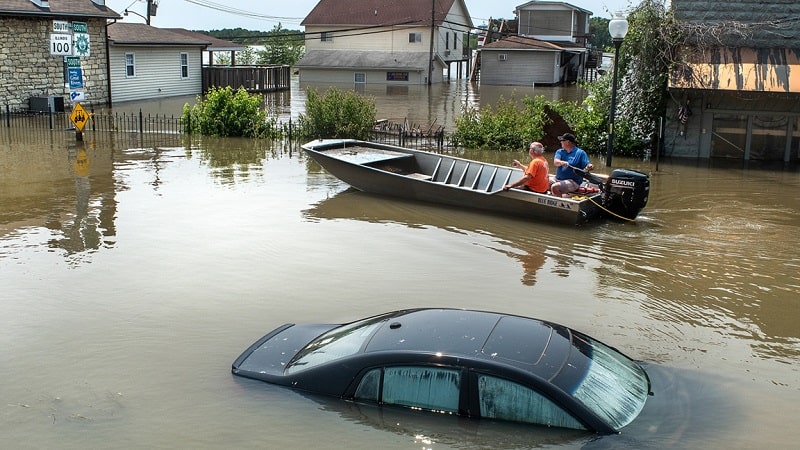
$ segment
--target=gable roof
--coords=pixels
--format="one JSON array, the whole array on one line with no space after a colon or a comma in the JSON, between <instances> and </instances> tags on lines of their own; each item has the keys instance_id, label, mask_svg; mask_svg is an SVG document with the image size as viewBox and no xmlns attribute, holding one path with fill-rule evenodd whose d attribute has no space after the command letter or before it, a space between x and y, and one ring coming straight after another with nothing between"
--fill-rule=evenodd
<instances>
[{"instance_id":1,"label":"gable roof","mask_svg":"<svg viewBox=\"0 0 800 450\"><path fill-rule=\"evenodd\" d=\"M221 39L202 33L196 32L181 28L164 28L164 30L205 41L210 42L210 44L206 49L210 51L241 51L247 48L247 46L230 41Z\"/></svg>"},{"instance_id":2,"label":"gable roof","mask_svg":"<svg viewBox=\"0 0 800 450\"><path fill-rule=\"evenodd\" d=\"M121 23L108 24L108 37L110 45L136 45L159 46L196 46L203 47L211 45L211 40L203 38L198 38L196 33L190 36L164 29L154 27L141 23Z\"/></svg>"},{"instance_id":3,"label":"gable roof","mask_svg":"<svg viewBox=\"0 0 800 450\"><path fill-rule=\"evenodd\" d=\"M50 0L45 3L49 4L49 8L39 7L30 0L0 0L0 15L9 16L29 16L62 17L102 18L111 19L121 19L120 15L106 6L102 6L95 3L91 0Z\"/></svg>"},{"instance_id":4,"label":"gable roof","mask_svg":"<svg viewBox=\"0 0 800 450\"><path fill-rule=\"evenodd\" d=\"M703 29L693 37L705 44L714 44L735 47L768 48L798 48L800 39L800 3L796 0L704 0L672 0L672 5L677 21L689 24L722 24L726 22L738 22L749 26L744 29L728 30L722 33L714 33L710 37L713 41L706 42L701 34Z\"/></svg>"},{"instance_id":5,"label":"gable roof","mask_svg":"<svg viewBox=\"0 0 800 450\"><path fill-rule=\"evenodd\" d=\"M302 26L356 25L363 26L375 26L399 24L419 25L431 23L431 7L433 1L435 24L441 25L456 1L460 1L463 7L463 0L319 0L317 4L301 23ZM462 25L472 27L471 23Z\"/></svg>"},{"instance_id":6,"label":"gable roof","mask_svg":"<svg viewBox=\"0 0 800 450\"><path fill-rule=\"evenodd\" d=\"M298 68L350 69L389 70L416 70L423 71L428 69L429 52L396 52L345 50L311 50L306 53L301 60L294 65Z\"/></svg>"},{"instance_id":7,"label":"gable roof","mask_svg":"<svg viewBox=\"0 0 800 450\"><path fill-rule=\"evenodd\" d=\"M545 41L525 36L512 35L484 45L481 50L482 51L487 49L492 50L539 50L562 51L575 50L586 51L586 47L570 42L553 42Z\"/></svg>"},{"instance_id":8,"label":"gable roof","mask_svg":"<svg viewBox=\"0 0 800 450\"><path fill-rule=\"evenodd\" d=\"M584 9L566 2L550 1L544 1L534 0L517 6L514 10L531 9L535 6L559 6L565 9L570 9L582 12L586 14L593 15L591 11Z\"/></svg>"}]
</instances>

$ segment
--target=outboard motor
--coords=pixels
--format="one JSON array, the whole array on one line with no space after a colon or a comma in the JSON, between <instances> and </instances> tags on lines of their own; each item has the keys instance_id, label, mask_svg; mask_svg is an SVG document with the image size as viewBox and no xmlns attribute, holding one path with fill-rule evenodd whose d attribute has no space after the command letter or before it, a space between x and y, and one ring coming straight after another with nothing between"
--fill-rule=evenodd
<instances>
[{"instance_id":1,"label":"outboard motor","mask_svg":"<svg viewBox=\"0 0 800 450\"><path fill-rule=\"evenodd\" d=\"M648 200L650 183L649 178L646 174L637 171L625 169L614 169L607 180L604 188L603 201L603 205L607 212L611 217L618 216L625 219L633 220L645 206Z\"/></svg>"}]
</instances>

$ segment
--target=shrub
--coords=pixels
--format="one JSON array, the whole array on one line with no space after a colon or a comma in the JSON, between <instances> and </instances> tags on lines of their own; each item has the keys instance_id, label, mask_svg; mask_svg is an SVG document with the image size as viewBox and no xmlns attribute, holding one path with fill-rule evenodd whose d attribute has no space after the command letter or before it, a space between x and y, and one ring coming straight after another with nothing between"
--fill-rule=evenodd
<instances>
[{"instance_id":1,"label":"shrub","mask_svg":"<svg viewBox=\"0 0 800 450\"><path fill-rule=\"evenodd\" d=\"M541 138L543 134L546 121L546 116L544 108L546 102L544 98L540 96L533 99L527 97L522 100L522 105L501 98L495 107L488 106L479 112L473 107L465 108L462 116L456 119L453 139L454 144L472 148L507 150L517 150L527 147L527 143Z\"/></svg>"},{"instance_id":2,"label":"shrub","mask_svg":"<svg viewBox=\"0 0 800 450\"><path fill-rule=\"evenodd\" d=\"M312 89L307 90L306 113L299 116L299 134L306 138L348 138L368 140L375 122L376 110L374 99L362 96L352 91L344 91L334 87L329 89L324 95L320 95L316 90Z\"/></svg>"},{"instance_id":3,"label":"shrub","mask_svg":"<svg viewBox=\"0 0 800 450\"><path fill-rule=\"evenodd\" d=\"M243 88L239 88L235 93L230 86L222 88L212 87L207 93L204 100L198 97L198 102L192 107L184 105L182 117L188 132L211 136L234 137L271 138L278 137L280 133L276 128L277 118L267 119L267 113L261 107L261 98L257 95L251 95Z\"/></svg>"}]
</instances>

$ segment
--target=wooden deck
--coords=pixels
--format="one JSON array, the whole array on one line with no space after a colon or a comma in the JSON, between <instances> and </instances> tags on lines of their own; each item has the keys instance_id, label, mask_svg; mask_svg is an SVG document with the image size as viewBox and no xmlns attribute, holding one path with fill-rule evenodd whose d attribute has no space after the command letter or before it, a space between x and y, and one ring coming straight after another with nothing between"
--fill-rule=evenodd
<instances>
[{"instance_id":1,"label":"wooden deck","mask_svg":"<svg viewBox=\"0 0 800 450\"><path fill-rule=\"evenodd\" d=\"M212 87L224 87L229 86L236 90L243 86L249 92L270 92L290 89L290 66L286 65L278 66L212 66L207 65L202 68L203 86L203 92L207 92Z\"/></svg>"}]
</instances>

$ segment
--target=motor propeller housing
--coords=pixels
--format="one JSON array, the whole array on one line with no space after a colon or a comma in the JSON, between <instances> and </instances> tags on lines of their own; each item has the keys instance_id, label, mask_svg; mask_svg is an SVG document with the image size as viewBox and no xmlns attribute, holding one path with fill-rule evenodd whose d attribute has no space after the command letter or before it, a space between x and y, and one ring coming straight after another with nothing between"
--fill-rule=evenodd
<instances>
[{"instance_id":1,"label":"motor propeller housing","mask_svg":"<svg viewBox=\"0 0 800 450\"><path fill-rule=\"evenodd\" d=\"M649 178L646 174L634 170L624 169L614 169L606 181L603 191L603 207L609 212L605 213L613 217L628 219L633 220L646 205L648 200L650 183Z\"/></svg>"}]
</instances>

